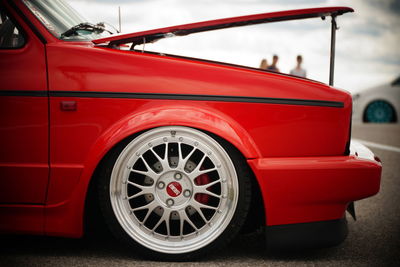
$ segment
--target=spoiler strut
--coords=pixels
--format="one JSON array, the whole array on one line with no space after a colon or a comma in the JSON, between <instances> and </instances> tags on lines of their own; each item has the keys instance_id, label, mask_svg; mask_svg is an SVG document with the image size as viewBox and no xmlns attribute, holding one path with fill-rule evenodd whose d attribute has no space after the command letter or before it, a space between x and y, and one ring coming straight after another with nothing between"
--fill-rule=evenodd
<instances>
[{"instance_id":1,"label":"spoiler strut","mask_svg":"<svg viewBox=\"0 0 400 267\"><path fill-rule=\"evenodd\" d=\"M331 38L330 57L330 64L329 81L329 85L332 86L334 85L334 73L335 53L336 36L336 32L339 28L337 27L336 16L337 15L332 15L331 18Z\"/></svg>"}]
</instances>

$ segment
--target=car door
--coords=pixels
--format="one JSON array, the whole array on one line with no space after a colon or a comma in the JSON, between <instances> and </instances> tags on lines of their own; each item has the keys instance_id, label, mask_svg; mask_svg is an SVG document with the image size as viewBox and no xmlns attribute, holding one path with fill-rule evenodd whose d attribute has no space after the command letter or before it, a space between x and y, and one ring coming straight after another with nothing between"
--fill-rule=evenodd
<instances>
[{"instance_id":1,"label":"car door","mask_svg":"<svg viewBox=\"0 0 400 267\"><path fill-rule=\"evenodd\" d=\"M45 46L16 13L7 6L5 2L0 1L0 11L1 15L0 22L0 204L44 204L45 202L49 171L48 156L48 122L49 118L45 53Z\"/></svg>"}]
</instances>

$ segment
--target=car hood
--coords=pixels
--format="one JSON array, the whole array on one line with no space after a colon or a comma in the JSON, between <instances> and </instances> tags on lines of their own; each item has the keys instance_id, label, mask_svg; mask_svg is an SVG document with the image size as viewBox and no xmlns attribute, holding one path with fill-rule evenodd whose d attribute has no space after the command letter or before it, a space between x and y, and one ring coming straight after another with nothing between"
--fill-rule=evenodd
<instances>
[{"instance_id":1,"label":"car hood","mask_svg":"<svg viewBox=\"0 0 400 267\"><path fill-rule=\"evenodd\" d=\"M320 17L324 18L327 16L337 16L349 12L353 12L354 10L348 7L324 7L322 8L301 9L277 12L266 13L228 18L194 23L168 27L145 31L125 34L111 35L113 36L93 40L92 42L96 44L101 44L106 43L110 46L119 45L129 43L133 43L133 45L153 42L163 38L188 35L194 33L220 29L242 26L265 23L301 19Z\"/></svg>"}]
</instances>

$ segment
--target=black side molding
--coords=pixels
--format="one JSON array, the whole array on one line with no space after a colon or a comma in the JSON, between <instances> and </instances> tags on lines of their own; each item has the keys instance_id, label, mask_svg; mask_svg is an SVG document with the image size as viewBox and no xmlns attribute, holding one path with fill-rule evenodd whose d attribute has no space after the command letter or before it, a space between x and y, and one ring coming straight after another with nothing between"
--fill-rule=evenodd
<instances>
[{"instance_id":1,"label":"black side molding","mask_svg":"<svg viewBox=\"0 0 400 267\"><path fill-rule=\"evenodd\" d=\"M10 96L27 97L48 97L48 91L39 91L21 90L7 90L5 91L0 91L0 96Z\"/></svg>"},{"instance_id":2,"label":"black side molding","mask_svg":"<svg viewBox=\"0 0 400 267\"><path fill-rule=\"evenodd\" d=\"M288 105L315 106L337 108L343 108L345 103L341 102L320 100L294 99L282 98L258 97L240 96L218 95L205 95L183 94L151 93L112 92L81 91L27 91L19 90L13 91L9 90L7 91L0 91L0 96L33 96L38 97L42 96L59 97L95 98L116 98L139 99L173 100L204 101L236 102L247 103L275 104Z\"/></svg>"},{"instance_id":3,"label":"black side molding","mask_svg":"<svg viewBox=\"0 0 400 267\"><path fill-rule=\"evenodd\" d=\"M339 245L341 243L346 239L348 232L347 222L346 218L341 218L343 219L335 220L306 223L271 226L266 226L266 232L265 230L267 248L271 250L300 250L304 249L328 247Z\"/></svg>"},{"instance_id":4,"label":"black side molding","mask_svg":"<svg viewBox=\"0 0 400 267\"><path fill-rule=\"evenodd\" d=\"M271 104L296 105L309 106L317 106L337 108L344 108L344 102L320 100L296 99L281 98L259 97L240 96L220 95L204 95L184 94L154 93L110 92L82 91L50 91L49 93L51 97L73 97L96 98L120 98L143 99L175 100L211 101L232 102L254 103Z\"/></svg>"}]
</instances>

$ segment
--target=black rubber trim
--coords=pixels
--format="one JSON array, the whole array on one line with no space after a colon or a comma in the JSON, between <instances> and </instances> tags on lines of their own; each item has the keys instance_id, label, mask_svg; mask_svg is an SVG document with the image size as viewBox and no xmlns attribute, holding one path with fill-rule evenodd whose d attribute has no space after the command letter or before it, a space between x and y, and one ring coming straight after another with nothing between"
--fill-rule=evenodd
<instances>
[{"instance_id":1,"label":"black rubber trim","mask_svg":"<svg viewBox=\"0 0 400 267\"><path fill-rule=\"evenodd\" d=\"M314 248L329 247L338 245L346 239L348 232L347 222L346 218L341 218L343 219L306 223L271 226L266 226L266 236L267 248L271 250L298 250Z\"/></svg>"},{"instance_id":2,"label":"black rubber trim","mask_svg":"<svg viewBox=\"0 0 400 267\"><path fill-rule=\"evenodd\" d=\"M318 106L339 108L343 108L344 104L340 102L317 100L290 99L282 98L267 98L257 97L235 96L209 95L174 94L137 93L111 92L89 92L67 91L0 91L0 96L20 96L43 97L49 96L54 97L69 97L92 98L119 98L142 99L176 100L210 101L231 102L257 103L274 104L294 105L311 106Z\"/></svg>"},{"instance_id":3,"label":"black rubber trim","mask_svg":"<svg viewBox=\"0 0 400 267\"><path fill-rule=\"evenodd\" d=\"M343 108L344 104L340 102L317 100L290 99L282 98L272 98L256 97L236 96L210 95L175 94L167 94L145 93L135 93L113 92L94 92L50 91L49 95L53 97L72 97L95 98L121 98L144 99L178 100L210 101L233 102L258 103L275 104L295 105L312 106L318 106L339 108Z\"/></svg>"},{"instance_id":4,"label":"black rubber trim","mask_svg":"<svg viewBox=\"0 0 400 267\"><path fill-rule=\"evenodd\" d=\"M28 26L32 31L40 40L43 44L47 44L47 40L44 37L40 32L33 24L24 14L12 0L7 1L7 2L14 10L18 15L18 16L22 18L22 19Z\"/></svg>"},{"instance_id":5,"label":"black rubber trim","mask_svg":"<svg viewBox=\"0 0 400 267\"><path fill-rule=\"evenodd\" d=\"M20 90L16 91L0 91L0 96L13 96L30 97L46 97L48 96L48 92L46 91L27 91L29 90L23 91Z\"/></svg>"}]
</instances>

